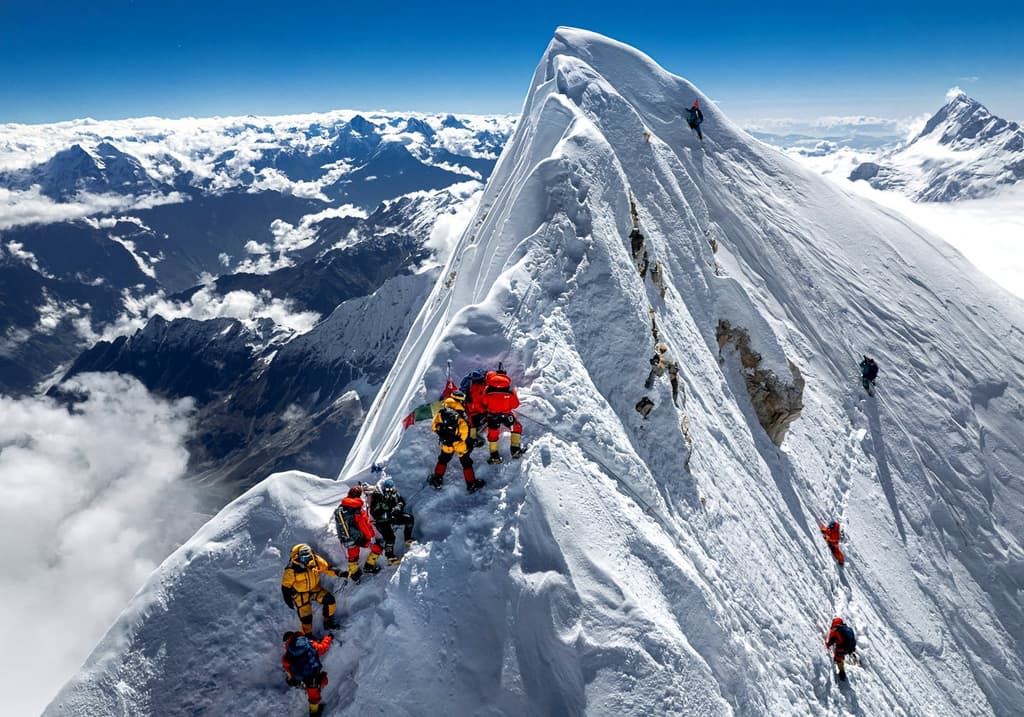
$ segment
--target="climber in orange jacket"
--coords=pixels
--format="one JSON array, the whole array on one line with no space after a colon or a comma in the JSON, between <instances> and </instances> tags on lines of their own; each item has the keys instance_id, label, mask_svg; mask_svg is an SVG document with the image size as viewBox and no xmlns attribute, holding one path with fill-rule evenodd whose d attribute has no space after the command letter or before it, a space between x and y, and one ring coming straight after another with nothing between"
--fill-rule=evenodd
<instances>
[{"instance_id":1,"label":"climber in orange jacket","mask_svg":"<svg viewBox=\"0 0 1024 717\"><path fill-rule=\"evenodd\" d=\"M520 458L523 454L521 443L522 426L513 412L520 404L517 394L500 362L498 369L487 373L485 379L484 403L487 412L488 438L490 456L487 463L502 463L498 450L499 431L503 426L511 429L510 442L511 458Z\"/></svg>"},{"instance_id":2,"label":"climber in orange jacket","mask_svg":"<svg viewBox=\"0 0 1024 717\"><path fill-rule=\"evenodd\" d=\"M375 536L375 531L363 499L363 488L357 485L349 488L347 496L341 501L334 514L336 531L341 545L347 548L348 568L348 578L357 583L361 580L363 572L374 574L381 570L378 560L383 551ZM368 546L371 550L361 571L359 562L361 549Z\"/></svg>"},{"instance_id":3,"label":"climber in orange jacket","mask_svg":"<svg viewBox=\"0 0 1024 717\"><path fill-rule=\"evenodd\" d=\"M831 551L836 561L842 566L845 561L845 555L838 545L842 537L840 522L833 520L827 525L819 524L820 529L824 538L828 544Z\"/></svg>"}]
</instances>

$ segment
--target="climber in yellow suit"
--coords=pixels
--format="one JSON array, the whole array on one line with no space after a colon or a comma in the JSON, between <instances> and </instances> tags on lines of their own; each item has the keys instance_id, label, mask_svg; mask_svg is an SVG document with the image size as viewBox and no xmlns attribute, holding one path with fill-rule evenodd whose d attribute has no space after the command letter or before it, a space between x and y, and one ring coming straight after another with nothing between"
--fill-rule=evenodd
<instances>
[{"instance_id":1,"label":"climber in yellow suit","mask_svg":"<svg viewBox=\"0 0 1024 717\"><path fill-rule=\"evenodd\" d=\"M325 631L336 629L338 625L334 617L336 601L332 593L320 584L320 575L325 574L337 577L346 577L347 573L334 566L330 566L325 559L314 554L310 546L306 544L297 544L292 549L289 563L283 574L281 584L282 594L287 606L297 611L303 633L307 635L312 634L312 605L314 601L321 603L324 615L323 622Z\"/></svg>"}]
</instances>

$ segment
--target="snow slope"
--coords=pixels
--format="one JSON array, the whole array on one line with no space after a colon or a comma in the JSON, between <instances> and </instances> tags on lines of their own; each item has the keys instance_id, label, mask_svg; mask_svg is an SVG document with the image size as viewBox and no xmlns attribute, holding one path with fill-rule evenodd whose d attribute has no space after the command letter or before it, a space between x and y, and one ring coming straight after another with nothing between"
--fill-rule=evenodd
<instances>
[{"instance_id":1,"label":"snow slope","mask_svg":"<svg viewBox=\"0 0 1024 717\"><path fill-rule=\"evenodd\" d=\"M794 714L1012 715L1024 710L1016 627L1022 620L1021 492L1024 378L1023 304L995 288L955 251L889 212L848 193L738 130L703 94L632 48L585 31L560 28L537 69L518 124L489 182L475 219L463 235L374 404L340 478L367 479L371 463L383 461L417 513L420 542L397 569L341 590L344 644L327 655L327 699L345 714L463 715ZM296 621L281 604L276 582L291 544L304 539L341 560L327 523L344 486L295 473L271 477L229 506L161 567L46 714L194 714L303 712L301 696L285 690L276 669L280 633ZM446 358L457 374L502 360L519 384L529 451L522 461L478 468L488 487L468 496L453 469L442 492L422 488L437 447L422 424L402 433L398 420L443 385ZM756 419L737 352L717 344L716 327L723 318L748 330L752 346L778 376L790 359L804 377L803 410L779 450ZM841 690L833 684L821 632L836 613L857 628L864 664ZM652 307L686 389L684 405L673 407L665 380L643 392L653 341L648 310ZM650 253L665 266L667 297L639 278L629 254L629 191L634 195ZM843 518L848 534L846 569L838 571L817 531L816 519ZM866 400L855 379L860 352L874 353L882 366L878 398ZM705 109L703 145L679 117L696 96ZM632 408L645 392L658 404L646 422Z\"/></svg>"}]
</instances>

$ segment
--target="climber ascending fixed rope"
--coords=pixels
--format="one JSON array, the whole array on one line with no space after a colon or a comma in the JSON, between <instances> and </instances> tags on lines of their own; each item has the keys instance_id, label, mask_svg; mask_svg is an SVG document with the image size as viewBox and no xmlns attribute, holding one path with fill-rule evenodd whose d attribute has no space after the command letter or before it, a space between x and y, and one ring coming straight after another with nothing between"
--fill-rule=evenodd
<instances>
[{"instance_id":1,"label":"climber ascending fixed rope","mask_svg":"<svg viewBox=\"0 0 1024 717\"><path fill-rule=\"evenodd\" d=\"M703 135L700 127L704 120L703 114L699 106L699 100L695 99L693 104L687 111L687 123L690 129L696 132L700 140L703 141Z\"/></svg>"}]
</instances>

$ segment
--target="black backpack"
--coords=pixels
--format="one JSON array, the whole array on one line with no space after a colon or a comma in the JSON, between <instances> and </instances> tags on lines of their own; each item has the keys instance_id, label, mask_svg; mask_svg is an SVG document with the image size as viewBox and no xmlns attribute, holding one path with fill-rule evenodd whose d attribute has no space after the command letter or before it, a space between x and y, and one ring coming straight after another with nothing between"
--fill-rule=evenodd
<instances>
[{"instance_id":1,"label":"black backpack","mask_svg":"<svg viewBox=\"0 0 1024 717\"><path fill-rule=\"evenodd\" d=\"M636 403L635 409L646 419L654 407L654 403L650 398L646 396Z\"/></svg>"},{"instance_id":2,"label":"black backpack","mask_svg":"<svg viewBox=\"0 0 1024 717\"><path fill-rule=\"evenodd\" d=\"M838 625L836 629L841 641L841 648L847 652L855 651L857 643L855 634L852 628L845 624Z\"/></svg>"},{"instance_id":3,"label":"black backpack","mask_svg":"<svg viewBox=\"0 0 1024 717\"><path fill-rule=\"evenodd\" d=\"M468 398L470 395L472 384L484 384L487 372L486 369L481 368L473 371L466 375L462 380L460 384L460 389Z\"/></svg>"},{"instance_id":4,"label":"black backpack","mask_svg":"<svg viewBox=\"0 0 1024 717\"><path fill-rule=\"evenodd\" d=\"M459 439L459 425L460 413L454 409L449 407L443 407L439 413L441 419L436 432L442 442L448 445L452 444Z\"/></svg>"}]
</instances>

